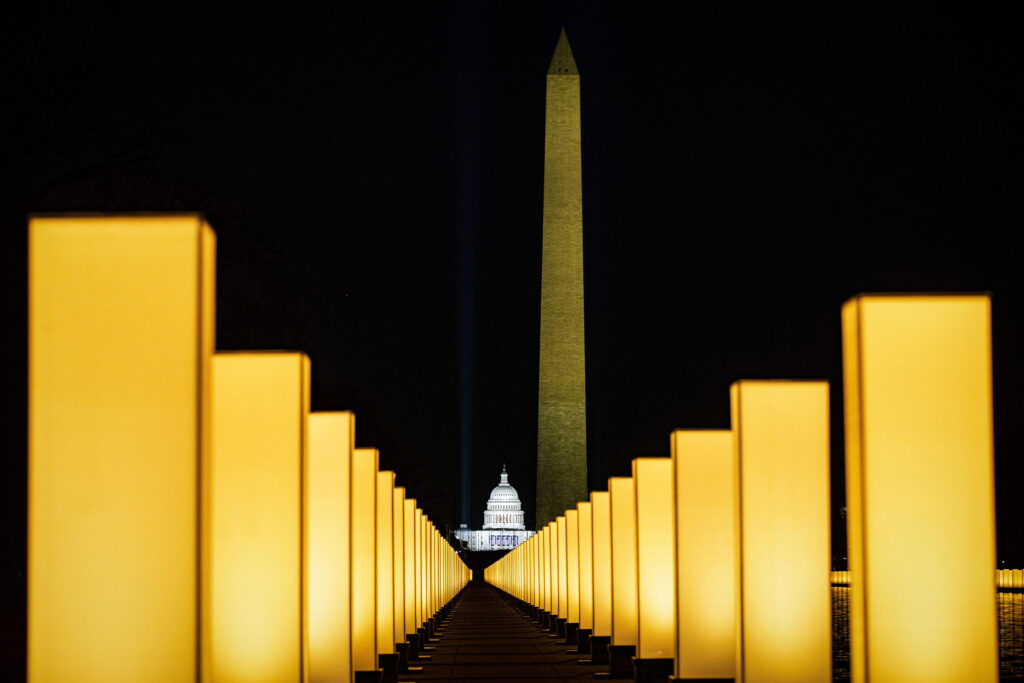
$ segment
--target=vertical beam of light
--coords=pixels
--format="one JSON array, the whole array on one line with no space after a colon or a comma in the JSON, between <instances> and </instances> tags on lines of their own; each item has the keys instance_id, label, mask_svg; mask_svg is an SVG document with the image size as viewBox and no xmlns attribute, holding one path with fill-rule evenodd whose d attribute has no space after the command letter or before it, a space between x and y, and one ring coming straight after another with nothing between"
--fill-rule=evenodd
<instances>
[{"instance_id":1,"label":"vertical beam of light","mask_svg":"<svg viewBox=\"0 0 1024 683\"><path fill-rule=\"evenodd\" d=\"M994 581L995 543L990 301L986 295L861 295L843 306L843 339L849 552L851 576L851 667L854 681L996 681L998 677L998 637ZM925 557L929 566L925 573L918 568Z\"/></svg>"},{"instance_id":2,"label":"vertical beam of light","mask_svg":"<svg viewBox=\"0 0 1024 683\"><path fill-rule=\"evenodd\" d=\"M393 497L393 511L394 585L394 643L399 644L405 642L405 619L406 615L405 602L405 576L406 572L405 559L405 487L395 487Z\"/></svg>"},{"instance_id":3,"label":"vertical beam of light","mask_svg":"<svg viewBox=\"0 0 1024 683\"><path fill-rule=\"evenodd\" d=\"M612 645L636 645L637 627L637 607L635 513L633 482L632 477L612 477L608 479L609 492L611 547Z\"/></svg>"},{"instance_id":4,"label":"vertical beam of light","mask_svg":"<svg viewBox=\"0 0 1024 683\"><path fill-rule=\"evenodd\" d=\"M209 593L203 597L209 601L210 619L204 626L210 647L204 653L209 681L248 681L255 677L294 678L303 676L302 632L303 616L303 478L308 452L309 360L304 354L281 352L215 354L213 363L212 402L212 460L210 468L209 516L211 525L210 554L204 561L210 572Z\"/></svg>"},{"instance_id":5,"label":"vertical beam of light","mask_svg":"<svg viewBox=\"0 0 1024 683\"><path fill-rule=\"evenodd\" d=\"M142 217L32 218L29 229L28 642L28 678L32 681L190 680L197 676L198 654L200 464L208 457L209 374L214 332L214 234L200 216Z\"/></svg>"},{"instance_id":6,"label":"vertical beam of light","mask_svg":"<svg viewBox=\"0 0 1024 683\"><path fill-rule=\"evenodd\" d=\"M675 469L677 636L676 678L715 678L732 679L735 675L735 570L736 564L734 491L733 434L726 430L677 431L671 436L671 451Z\"/></svg>"},{"instance_id":7,"label":"vertical beam of light","mask_svg":"<svg viewBox=\"0 0 1024 683\"><path fill-rule=\"evenodd\" d=\"M405 620L404 624L406 636L415 635L417 631L416 615L417 605L416 585L415 536L415 513L417 503L416 499L405 499L404 504L404 556L405 576L404 580L405 596L404 600L405 608Z\"/></svg>"},{"instance_id":8,"label":"vertical beam of light","mask_svg":"<svg viewBox=\"0 0 1024 683\"><path fill-rule=\"evenodd\" d=\"M832 681L831 641L829 419L827 382L741 381L733 384L730 392L736 469L734 489L738 498L737 543L737 679L741 681Z\"/></svg>"},{"instance_id":9,"label":"vertical beam of light","mask_svg":"<svg viewBox=\"0 0 1024 683\"><path fill-rule=\"evenodd\" d=\"M592 508L593 580L594 617L593 626L593 635L603 637L612 636L612 581L611 577L610 508L609 493L604 491L591 492L590 500Z\"/></svg>"},{"instance_id":10,"label":"vertical beam of light","mask_svg":"<svg viewBox=\"0 0 1024 683\"><path fill-rule=\"evenodd\" d=\"M580 629L593 629L593 553L592 530L592 503L585 501L578 504L579 561Z\"/></svg>"},{"instance_id":11,"label":"vertical beam of light","mask_svg":"<svg viewBox=\"0 0 1024 683\"><path fill-rule=\"evenodd\" d=\"M377 472L377 518L376 522L377 538L376 564L377 570L377 647L378 655L395 653L394 630L394 531L393 508L395 473L390 471Z\"/></svg>"},{"instance_id":12,"label":"vertical beam of light","mask_svg":"<svg viewBox=\"0 0 1024 683\"><path fill-rule=\"evenodd\" d=\"M459 273L459 324L460 448L462 481L461 522L473 527L471 520L473 435L474 417L477 308L477 231L479 223L480 131L480 85L478 37L480 33L479 11L473 3L460 3L459 10L461 29L458 34L460 58L458 62L457 119L457 189Z\"/></svg>"},{"instance_id":13,"label":"vertical beam of light","mask_svg":"<svg viewBox=\"0 0 1024 683\"><path fill-rule=\"evenodd\" d=\"M675 657L674 534L672 459L646 457L633 459L633 475L636 534L637 635L637 657L643 659L671 659Z\"/></svg>"},{"instance_id":14,"label":"vertical beam of light","mask_svg":"<svg viewBox=\"0 0 1024 683\"><path fill-rule=\"evenodd\" d=\"M350 677L351 661L349 574L350 566L350 472L355 430L355 416L349 412L311 413L309 420L309 451L306 506L307 514L307 589L306 597L308 625L307 631L309 680L313 683L323 681L346 680Z\"/></svg>"},{"instance_id":15,"label":"vertical beam of light","mask_svg":"<svg viewBox=\"0 0 1024 683\"><path fill-rule=\"evenodd\" d=\"M353 454L350 482L352 487L351 522L351 629L353 670L365 672L378 670L377 651L377 599L376 594L377 572L376 562L377 546L377 531L376 527L377 509L376 494L377 490L378 450L369 448L356 448Z\"/></svg>"}]
</instances>

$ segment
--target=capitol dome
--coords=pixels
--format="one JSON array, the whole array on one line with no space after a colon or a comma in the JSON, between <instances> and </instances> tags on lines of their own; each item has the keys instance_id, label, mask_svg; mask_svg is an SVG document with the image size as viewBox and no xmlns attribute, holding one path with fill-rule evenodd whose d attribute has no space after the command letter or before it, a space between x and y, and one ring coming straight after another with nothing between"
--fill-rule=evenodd
<instances>
[{"instance_id":1,"label":"capitol dome","mask_svg":"<svg viewBox=\"0 0 1024 683\"><path fill-rule=\"evenodd\" d=\"M525 529L524 514L518 494L514 488L508 483L508 474L503 464L499 485L492 490L484 515L484 522L483 529L509 529L520 530Z\"/></svg>"}]
</instances>

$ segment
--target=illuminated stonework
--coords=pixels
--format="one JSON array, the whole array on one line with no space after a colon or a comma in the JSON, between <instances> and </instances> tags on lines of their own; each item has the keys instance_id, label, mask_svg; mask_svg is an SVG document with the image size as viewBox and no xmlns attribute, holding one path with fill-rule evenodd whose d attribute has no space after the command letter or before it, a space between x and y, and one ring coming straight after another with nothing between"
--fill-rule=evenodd
<instances>
[{"instance_id":1,"label":"illuminated stonework","mask_svg":"<svg viewBox=\"0 0 1024 683\"><path fill-rule=\"evenodd\" d=\"M547 77L544 173L542 267L539 370L536 526L541 527L587 496L587 475L582 217L580 105L579 74L564 30L559 38Z\"/></svg>"},{"instance_id":2,"label":"illuminated stonework","mask_svg":"<svg viewBox=\"0 0 1024 683\"><path fill-rule=\"evenodd\" d=\"M464 524L454 533L457 539L466 543L469 550L506 550L516 547L536 532L525 530L524 514L517 492L508 482L508 473L503 465L499 484L492 491L484 515L483 530L471 530Z\"/></svg>"}]
</instances>

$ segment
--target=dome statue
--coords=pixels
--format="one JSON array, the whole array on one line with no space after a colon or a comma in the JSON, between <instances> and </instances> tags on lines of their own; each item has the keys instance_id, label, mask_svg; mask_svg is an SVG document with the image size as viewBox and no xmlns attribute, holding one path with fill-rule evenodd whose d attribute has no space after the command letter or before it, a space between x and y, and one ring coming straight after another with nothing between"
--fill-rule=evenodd
<instances>
[{"instance_id":1,"label":"dome statue","mask_svg":"<svg viewBox=\"0 0 1024 683\"><path fill-rule=\"evenodd\" d=\"M484 522L483 529L509 529L520 530L525 529L524 515L518 493L508 482L507 468L503 465L499 484L492 491L484 515Z\"/></svg>"},{"instance_id":2,"label":"dome statue","mask_svg":"<svg viewBox=\"0 0 1024 683\"><path fill-rule=\"evenodd\" d=\"M468 551L480 551L511 550L537 532L525 529L524 514L517 491L509 484L507 468L503 465L498 485L491 492L484 514L484 524L482 529L472 530L464 523L453 533Z\"/></svg>"}]
</instances>

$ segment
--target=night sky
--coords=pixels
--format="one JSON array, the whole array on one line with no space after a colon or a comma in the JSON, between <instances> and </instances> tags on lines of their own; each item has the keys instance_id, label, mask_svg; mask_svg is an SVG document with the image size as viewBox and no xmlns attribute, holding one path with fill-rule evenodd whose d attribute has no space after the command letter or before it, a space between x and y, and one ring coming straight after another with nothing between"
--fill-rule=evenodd
<instances>
[{"instance_id":1,"label":"night sky","mask_svg":"<svg viewBox=\"0 0 1024 683\"><path fill-rule=\"evenodd\" d=\"M198 211L206 215L218 235L217 346L221 349L299 349L312 357L312 408L355 410L358 446L372 446L441 529L462 522L462 457L471 463L470 525L475 527L504 461L532 525L535 478L545 74L561 25L565 27L581 73L589 464L590 488L602 489L607 476L628 474L632 457L666 454L672 428L729 426L728 384L739 378L825 378L832 383L834 555L843 558L840 304L856 293L876 291L988 291L993 295L996 464L1000 560L1024 565L1019 446L1022 441L1022 269L1008 233L1018 230L1021 177L1021 44L1008 17L976 10L966 15L925 7L871 11L810 5L790 10L753 4L545 3L335 3L328 9L125 5L101 13L71 5L8 18L0 43L3 101L0 111L0 219L3 231L3 475L5 660L19 667L24 638L26 216L35 212Z\"/></svg>"}]
</instances>

